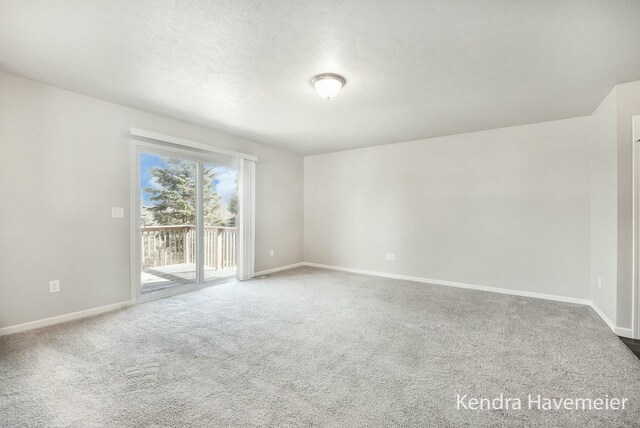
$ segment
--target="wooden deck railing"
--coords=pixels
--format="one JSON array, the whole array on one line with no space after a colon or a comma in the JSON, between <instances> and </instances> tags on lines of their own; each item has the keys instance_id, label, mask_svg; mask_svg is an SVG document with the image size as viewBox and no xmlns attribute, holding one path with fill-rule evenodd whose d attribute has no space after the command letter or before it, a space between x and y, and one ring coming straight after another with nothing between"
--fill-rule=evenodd
<instances>
[{"instance_id":1,"label":"wooden deck railing","mask_svg":"<svg viewBox=\"0 0 640 428\"><path fill-rule=\"evenodd\" d=\"M142 255L143 269L182 263L195 263L196 253L196 227L192 225L169 225L167 226L150 226L141 228L142 244ZM204 226L204 265L217 269L233 269L236 265L236 252L237 228L233 227L211 226Z\"/></svg>"}]
</instances>

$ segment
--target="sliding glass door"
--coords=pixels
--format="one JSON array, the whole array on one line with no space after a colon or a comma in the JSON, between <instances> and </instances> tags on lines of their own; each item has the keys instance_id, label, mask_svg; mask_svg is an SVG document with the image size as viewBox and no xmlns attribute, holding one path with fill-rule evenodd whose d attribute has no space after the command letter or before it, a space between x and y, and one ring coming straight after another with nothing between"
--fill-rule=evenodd
<instances>
[{"instance_id":1,"label":"sliding glass door","mask_svg":"<svg viewBox=\"0 0 640 428\"><path fill-rule=\"evenodd\" d=\"M137 229L139 249L138 278L138 296L156 297L236 277L238 237L238 169L236 159L226 156L210 156L177 149L144 147L137 151L138 186L137 193Z\"/></svg>"}]
</instances>

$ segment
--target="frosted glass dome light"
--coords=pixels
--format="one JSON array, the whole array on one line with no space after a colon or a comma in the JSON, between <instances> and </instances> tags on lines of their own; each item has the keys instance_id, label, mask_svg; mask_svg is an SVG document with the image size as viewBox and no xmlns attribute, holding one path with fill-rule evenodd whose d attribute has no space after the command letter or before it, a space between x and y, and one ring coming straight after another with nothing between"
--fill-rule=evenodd
<instances>
[{"instance_id":1,"label":"frosted glass dome light","mask_svg":"<svg viewBox=\"0 0 640 428\"><path fill-rule=\"evenodd\" d=\"M343 77L335 74L328 73L326 74L322 74L317 76L312 79L311 83L319 95L324 98L329 99L337 95L346 82Z\"/></svg>"}]
</instances>

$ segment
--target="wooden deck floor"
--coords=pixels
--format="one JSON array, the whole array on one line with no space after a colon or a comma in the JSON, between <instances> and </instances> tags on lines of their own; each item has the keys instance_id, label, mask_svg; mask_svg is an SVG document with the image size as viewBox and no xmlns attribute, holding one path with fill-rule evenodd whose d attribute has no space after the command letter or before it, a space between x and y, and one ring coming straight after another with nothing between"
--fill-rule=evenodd
<instances>
[{"instance_id":1,"label":"wooden deck floor","mask_svg":"<svg viewBox=\"0 0 640 428\"><path fill-rule=\"evenodd\" d=\"M150 268L146 269L141 272L141 279L143 292L150 292L175 286L194 283L196 275L196 268L194 263L183 263ZM205 266L204 275L206 281L212 281L232 277L236 275L236 269L215 269Z\"/></svg>"}]
</instances>

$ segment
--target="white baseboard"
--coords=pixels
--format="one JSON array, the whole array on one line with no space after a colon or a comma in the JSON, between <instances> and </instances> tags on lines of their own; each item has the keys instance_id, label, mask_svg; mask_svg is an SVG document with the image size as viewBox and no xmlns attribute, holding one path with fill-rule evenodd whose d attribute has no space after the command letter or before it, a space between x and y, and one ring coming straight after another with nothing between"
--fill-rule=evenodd
<instances>
[{"instance_id":1,"label":"white baseboard","mask_svg":"<svg viewBox=\"0 0 640 428\"><path fill-rule=\"evenodd\" d=\"M2 328L0 328L0 336L8 335L53 325L101 314L123 308L131 305L131 301L126 301L89 309L38 320L24 323Z\"/></svg>"},{"instance_id":2,"label":"white baseboard","mask_svg":"<svg viewBox=\"0 0 640 428\"><path fill-rule=\"evenodd\" d=\"M616 335L631 338L633 338L633 329L618 327L590 300L586 299L525 291L501 288L434 279L396 274L373 271L307 262L303 264L312 267L369 275L388 278L406 280L410 281L468 289L512 295L579 304L589 306L596 312Z\"/></svg>"},{"instance_id":3,"label":"white baseboard","mask_svg":"<svg viewBox=\"0 0 640 428\"><path fill-rule=\"evenodd\" d=\"M257 272L254 273L254 277L273 273L286 270L292 269L298 267L303 266L306 264L303 262L298 262L300 263L296 263L265 270Z\"/></svg>"},{"instance_id":4,"label":"white baseboard","mask_svg":"<svg viewBox=\"0 0 640 428\"><path fill-rule=\"evenodd\" d=\"M615 323L610 319L606 316L606 315L595 303L591 302L590 305L591 307L604 322L608 325L611 330L615 333L616 329Z\"/></svg>"},{"instance_id":5,"label":"white baseboard","mask_svg":"<svg viewBox=\"0 0 640 428\"><path fill-rule=\"evenodd\" d=\"M0 329L0 336L23 332L35 329L62 323L83 318L101 314L123 308L135 303L131 301L127 301L85 310L61 315L34 321L24 323L6 327ZM303 262L297 263L270 269L257 272L253 276L258 276L303 266Z\"/></svg>"},{"instance_id":6,"label":"white baseboard","mask_svg":"<svg viewBox=\"0 0 640 428\"><path fill-rule=\"evenodd\" d=\"M594 303L590 301L590 306L609 327L616 335L629 338L633 338L633 330L629 328L625 328L616 326L614 322Z\"/></svg>"},{"instance_id":7,"label":"white baseboard","mask_svg":"<svg viewBox=\"0 0 640 428\"><path fill-rule=\"evenodd\" d=\"M382 277L438 285L467 289L492 292L496 293L558 301L586 305L591 305L590 300L586 299L555 295L526 291L485 286L466 283L457 282L404 275L365 270L313 263L306 262L305 265L313 267L350 272L355 273Z\"/></svg>"},{"instance_id":8,"label":"white baseboard","mask_svg":"<svg viewBox=\"0 0 640 428\"><path fill-rule=\"evenodd\" d=\"M485 286L449 281L366 270L307 262L300 262L257 272L253 276L261 276L302 266L306 266L375 276L438 285L474 290L549 300L572 303L590 306L602 319L616 335L625 337L633 338L633 329L618 327L591 300L571 297ZM132 305L131 300L113 304L34 321L7 327L0 328L0 336L22 332L101 314L123 308Z\"/></svg>"},{"instance_id":9,"label":"white baseboard","mask_svg":"<svg viewBox=\"0 0 640 428\"><path fill-rule=\"evenodd\" d=\"M633 330L629 328L615 327L613 331L616 335L628 338L633 338Z\"/></svg>"}]
</instances>

